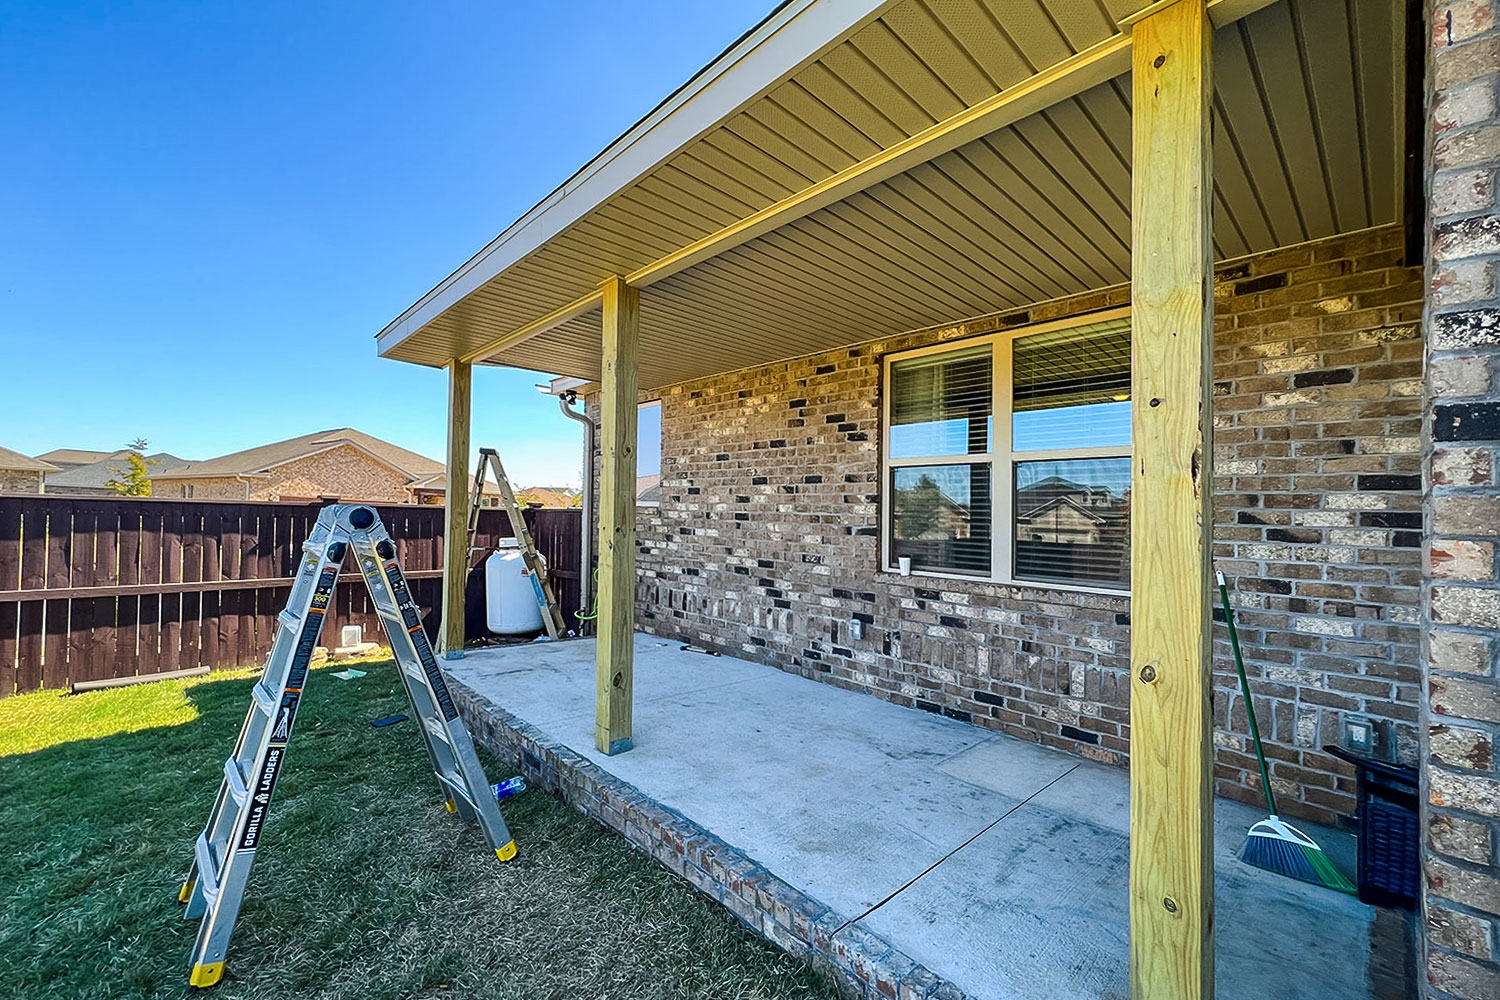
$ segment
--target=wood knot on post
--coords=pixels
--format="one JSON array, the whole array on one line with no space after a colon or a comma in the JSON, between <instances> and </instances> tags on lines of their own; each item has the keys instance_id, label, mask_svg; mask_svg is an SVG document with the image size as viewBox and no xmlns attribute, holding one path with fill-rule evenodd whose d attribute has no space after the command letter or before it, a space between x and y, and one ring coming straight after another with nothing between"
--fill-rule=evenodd
<instances>
[{"instance_id":1,"label":"wood knot on post","mask_svg":"<svg viewBox=\"0 0 1500 1000\"><path fill-rule=\"evenodd\" d=\"M1153 67L1160 70L1166 61L1166 54L1159 54L1153 61Z\"/></svg>"},{"instance_id":2,"label":"wood knot on post","mask_svg":"<svg viewBox=\"0 0 1500 1000\"><path fill-rule=\"evenodd\" d=\"M617 689L623 688L623 672L616 672L612 678L612 686Z\"/></svg>"}]
</instances>

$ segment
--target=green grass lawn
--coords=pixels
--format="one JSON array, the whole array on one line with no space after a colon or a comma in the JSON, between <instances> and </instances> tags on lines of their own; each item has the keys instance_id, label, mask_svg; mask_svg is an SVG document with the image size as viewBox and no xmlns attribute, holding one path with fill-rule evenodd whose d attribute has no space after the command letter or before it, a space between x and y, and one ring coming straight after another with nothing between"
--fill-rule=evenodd
<instances>
[{"instance_id":1,"label":"green grass lawn","mask_svg":"<svg viewBox=\"0 0 1500 1000\"><path fill-rule=\"evenodd\" d=\"M834 991L810 967L779 952L606 830L537 789L507 801L504 813L521 849L517 860L500 865L474 826L445 812L413 721L375 730L369 720L409 710L391 661L360 664L368 676L344 683L322 668L312 676L230 950L225 980L205 997L427 998L834 997ZM175 897L248 704L251 672L70 696L42 693L0 700L0 997L179 997L200 993L186 985L197 922L183 920ZM510 774L481 752L492 781Z\"/></svg>"}]
</instances>

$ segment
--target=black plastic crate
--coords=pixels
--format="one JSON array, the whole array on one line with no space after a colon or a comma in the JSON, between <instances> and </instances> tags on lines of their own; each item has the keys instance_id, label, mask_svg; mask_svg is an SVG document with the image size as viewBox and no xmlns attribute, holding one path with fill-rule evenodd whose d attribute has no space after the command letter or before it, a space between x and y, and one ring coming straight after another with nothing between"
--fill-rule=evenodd
<instances>
[{"instance_id":1,"label":"black plastic crate","mask_svg":"<svg viewBox=\"0 0 1500 1000\"><path fill-rule=\"evenodd\" d=\"M1354 765L1357 772L1357 806L1358 868L1356 880L1360 899L1367 904L1414 909L1417 901L1420 874L1419 853L1419 781L1416 769L1360 756L1333 745L1324 745L1325 751Z\"/></svg>"}]
</instances>

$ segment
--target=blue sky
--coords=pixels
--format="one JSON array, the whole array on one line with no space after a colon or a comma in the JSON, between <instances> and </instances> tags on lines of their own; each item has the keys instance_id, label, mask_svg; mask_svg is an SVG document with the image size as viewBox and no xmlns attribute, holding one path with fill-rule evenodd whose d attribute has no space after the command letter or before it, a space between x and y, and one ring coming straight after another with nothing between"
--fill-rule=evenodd
<instances>
[{"instance_id":1,"label":"blue sky","mask_svg":"<svg viewBox=\"0 0 1500 1000\"><path fill-rule=\"evenodd\" d=\"M761 18L775 0L659 0L638 4L506 0L334 3L125 3L0 0L0 303L0 445L31 454L57 447L111 449L140 434L158 449L197 459L328 427L352 426L438 458L444 453L444 373L376 358L373 335ZM581 435L534 386L532 373L475 370L475 443L496 445L518 483L577 482Z\"/></svg>"}]
</instances>

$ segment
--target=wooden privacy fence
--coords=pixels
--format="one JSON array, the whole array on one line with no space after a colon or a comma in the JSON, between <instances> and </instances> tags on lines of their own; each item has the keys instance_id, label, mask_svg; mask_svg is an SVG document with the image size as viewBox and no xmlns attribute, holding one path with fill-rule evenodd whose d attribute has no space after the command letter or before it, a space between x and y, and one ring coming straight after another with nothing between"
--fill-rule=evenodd
<instances>
[{"instance_id":1,"label":"wooden privacy fence","mask_svg":"<svg viewBox=\"0 0 1500 1000\"><path fill-rule=\"evenodd\" d=\"M43 688L62 689L73 683L204 667L228 667L258 662L270 649L278 613L285 607L302 546L321 508L314 504L13 495L0 497L0 697ZM374 504L398 548L398 557L422 611L429 636L437 636L443 562L444 512L440 507ZM579 598L580 511L535 508L525 513L539 549L549 562L570 627ZM345 567L323 635L323 645L336 645L339 627L361 624L366 638L385 642L378 618L352 562ZM484 635L482 549L472 554L466 631L471 638ZM486 509L481 514L477 546L489 548L512 533L503 511Z\"/></svg>"}]
</instances>

